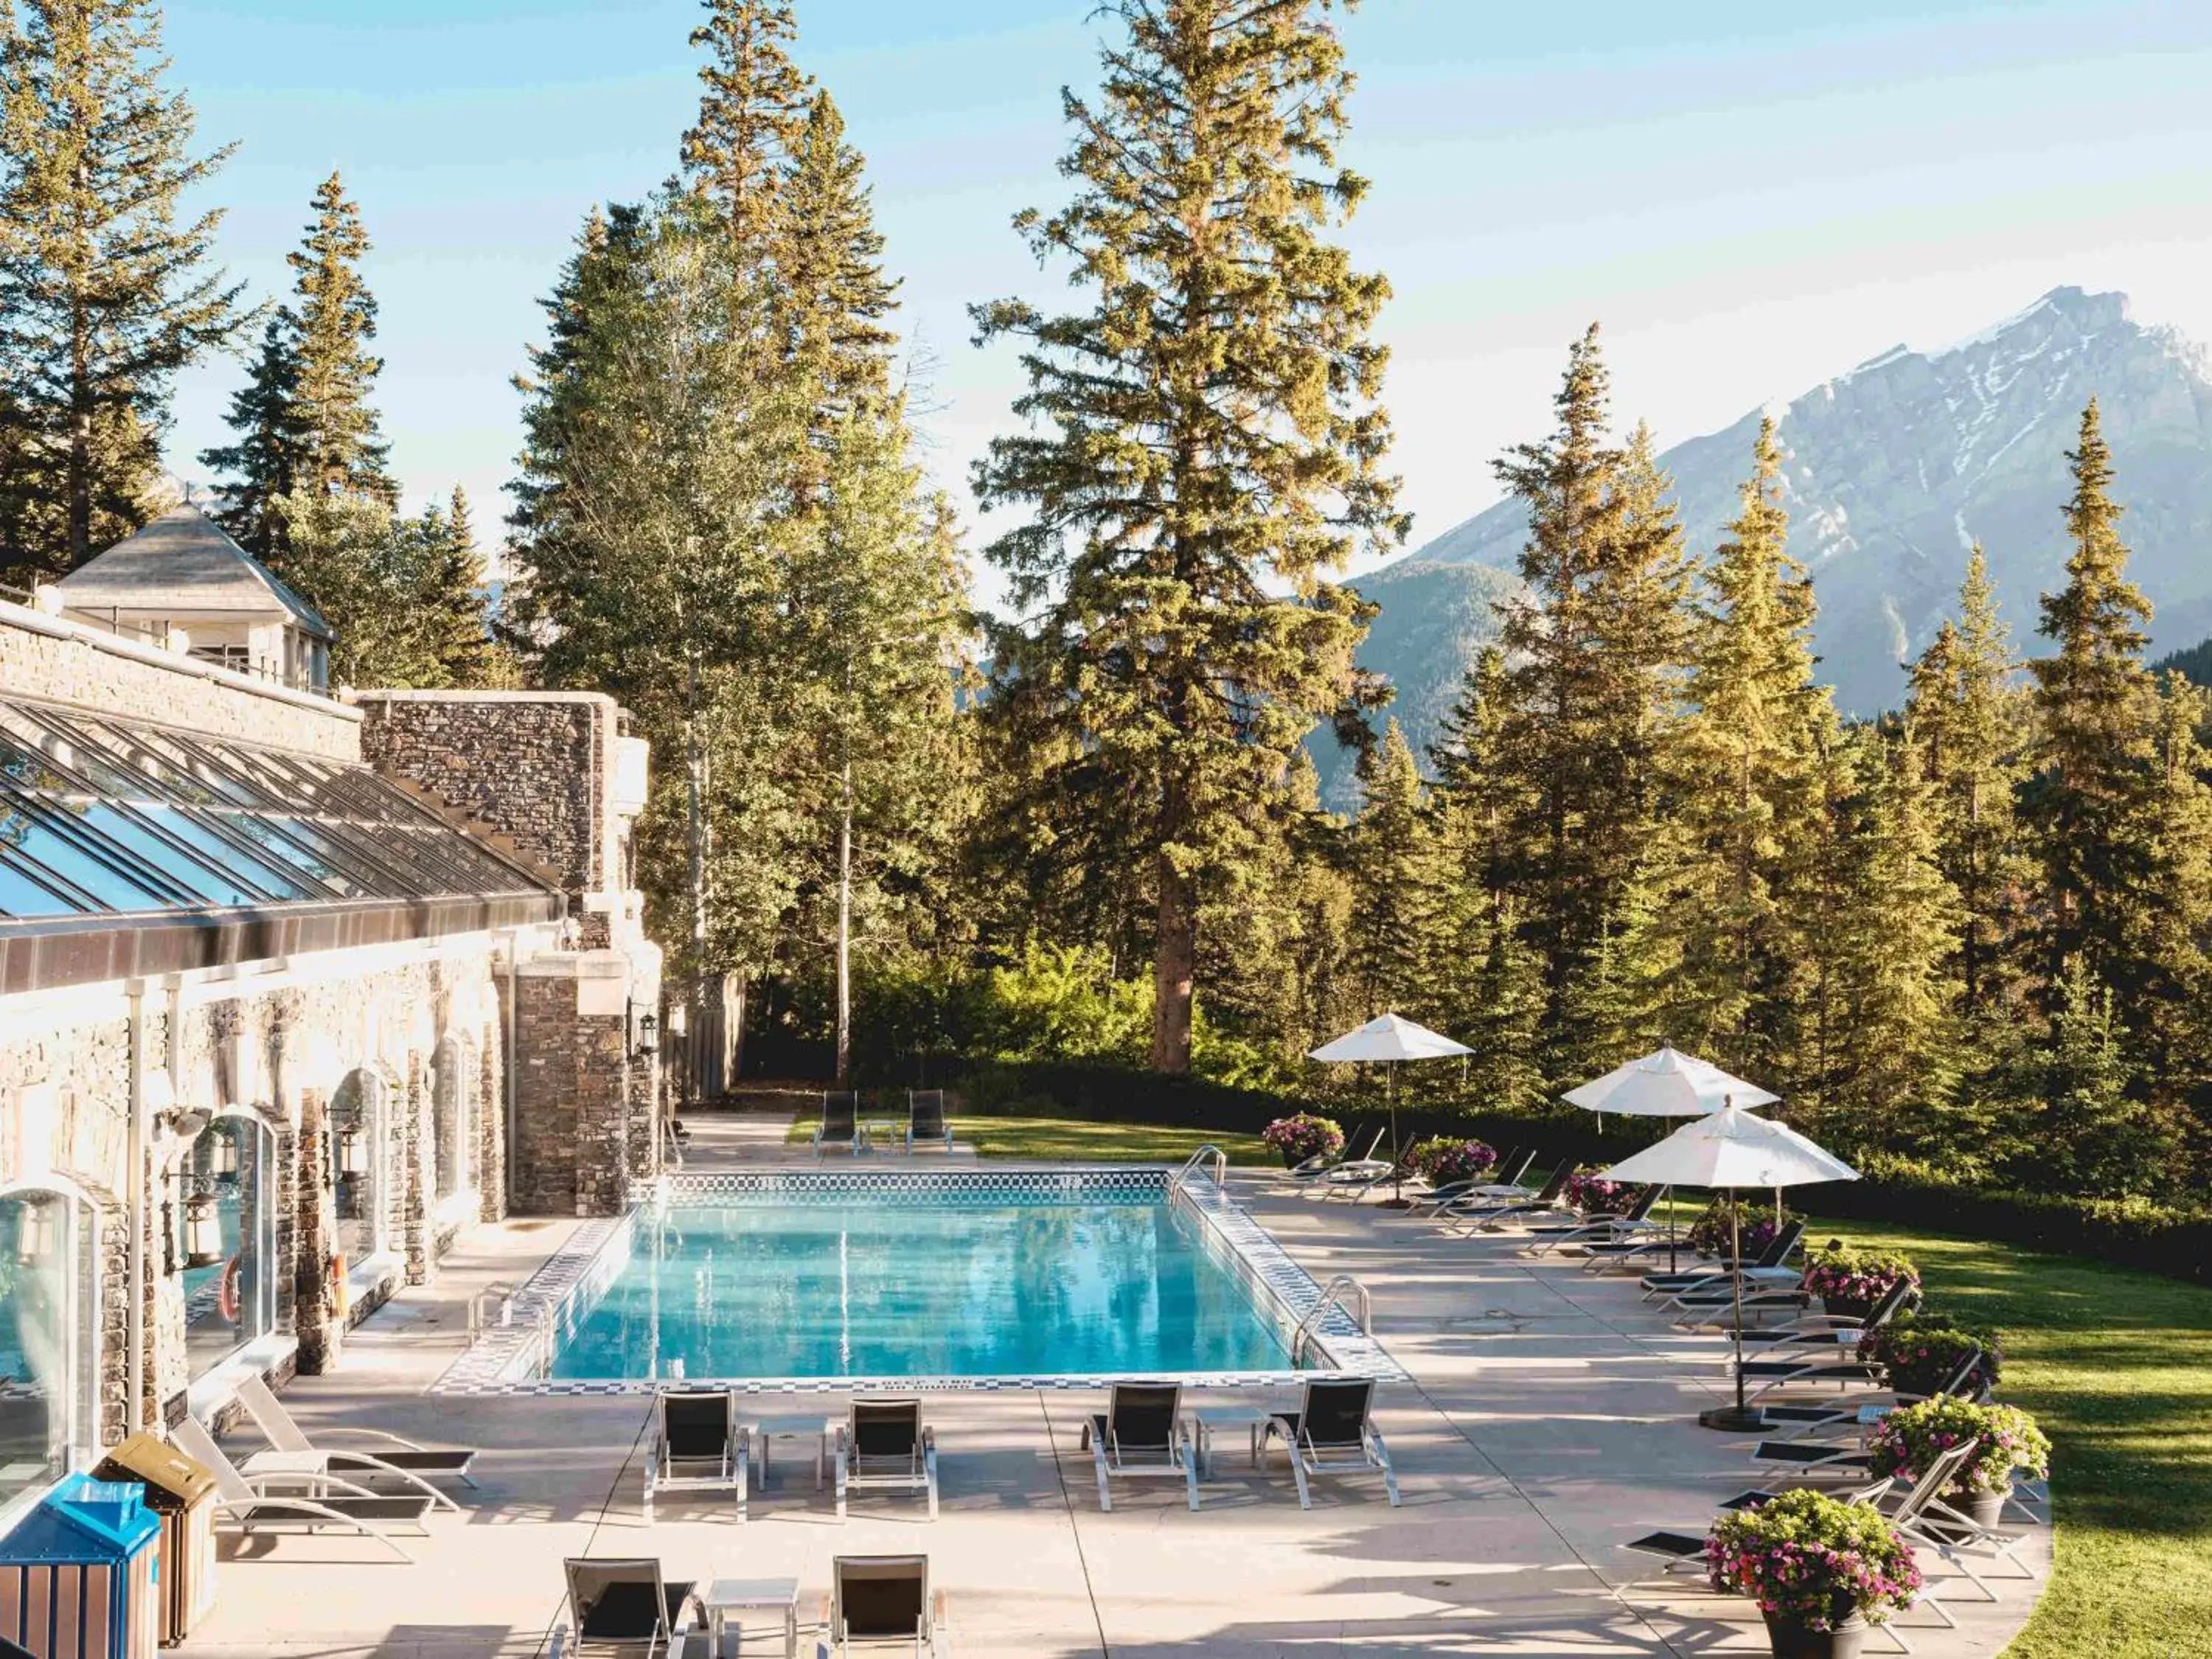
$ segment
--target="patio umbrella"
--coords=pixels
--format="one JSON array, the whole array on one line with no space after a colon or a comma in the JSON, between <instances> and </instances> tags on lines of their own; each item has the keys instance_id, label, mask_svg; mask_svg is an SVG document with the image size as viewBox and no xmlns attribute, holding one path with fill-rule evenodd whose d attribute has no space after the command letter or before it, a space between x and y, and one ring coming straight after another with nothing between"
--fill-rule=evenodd
<instances>
[{"instance_id":1,"label":"patio umbrella","mask_svg":"<svg viewBox=\"0 0 2212 1659\"><path fill-rule=\"evenodd\" d=\"M1617 1164L1604 1173L1608 1180L1688 1186L1729 1193L1857 1179L1857 1172L1799 1133L1732 1104L1684 1126L1665 1139ZM1747 1405L1742 1370L1742 1279L1739 1212L1731 1206L1731 1248L1738 1267L1734 1279L1735 1406L1701 1413L1699 1421L1708 1427L1739 1431L1765 1427L1764 1412Z\"/></svg>"},{"instance_id":2,"label":"patio umbrella","mask_svg":"<svg viewBox=\"0 0 2212 1659\"><path fill-rule=\"evenodd\" d=\"M1778 1096L1725 1073L1705 1060L1663 1046L1653 1053L1623 1064L1599 1079L1565 1093L1565 1103L1603 1115L1696 1117L1718 1111L1731 1101L1745 1108L1777 1103ZM1669 1271L1676 1266L1673 1214L1669 1208Z\"/></svg>"},{"instance_id":3,"label":"patio umbrella","mask_svg":"<svg viewBox=\"0 0 2212 1659\"><path fill-rule=\"evenodd\" d=\"M1404 1206L1399 1182L1399 1139L1395 1105L1395 1067L1397 1062L1411 1060L1464 1056L1474 1052L1468 1047L1391 1012L1371 1020L1352 1031L1310 1052L1310 1058L1328 1062L1378 1062L1386 1064L1386 1099L1389 1103L1393 1155L1393 1207Z\"/></svg>"}]
</instances>

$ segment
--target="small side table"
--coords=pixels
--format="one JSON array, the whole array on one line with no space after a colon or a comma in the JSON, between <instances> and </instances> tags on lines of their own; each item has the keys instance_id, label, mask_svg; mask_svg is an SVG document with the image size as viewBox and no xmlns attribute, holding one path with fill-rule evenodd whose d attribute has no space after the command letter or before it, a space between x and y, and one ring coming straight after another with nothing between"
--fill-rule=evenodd
<instances>
[{"instance_id":1,"label":"small side table","mask_svg":"<svg viewBox=\"0 0 2212 1659\"><path fill-rule=\"evenodd\" d=\"M238 1465L240 1473L249 1477L272 1477L289 1487L296 1482L296 1492L313 1498L323 1495L330 1473L328 1453L321 1451L286 1451L270 1449L251 1454Z\"/></svg>"},{"instance_id":2,"label":"small side table","mask_svg":"<svg viewBox=\"0 0 2212 1659\"><path fill-rule=\"evenodd\" d=\"M696 1592L709 1631L709 1652L713 1659L721 1659L723 1632L728 1614L757 1609L781 1609L783 1616L787 1659L796 1659L798 1650L798 1613L799 1581L794 1578L769 1578L756 1579L716 1578Z\"/></svg>"},{"instance_id":3,"label":"small side table","mask_svg":"<svg viewBox=\"0 0 2212 1659\"><path fill-rule=\"evenodd\" d=\"M787 1414L760 1417L751 1420L750 1426L760 1440L760 1485L764 1491L770 1482L773 1439L776 1437L815 1437L814 1485L818 1492L823 1486L830 1439L835 1429L835 1421L819 1414Z\"/></svg>"},{"instance_id":4,"label":"small side table","mask_svg":"<svg viewBox=\"0 0 2212 1659\"><path fill-rule=\"evenodd\" d=\"M904 1119L873 1119L864 1121L860 1126L863 1147L870 1152L878 1150L877 1137L881 1136L883 1151L896 1146L902 1151L907 1124Z\"/></svg>"},{"instance_id":5,"label":"small side table","mask_svg":"<svg viewBox=\"0 0 2212 1659\"><path fill-rule=\"evenodd\" d=\"M1196 1458L1200 1476L1210 1474L1212 1458L1212 1438L1218 1431L1243 1429L1248 1432L1248 1445L1252 1468L1260 1468L1263 1434L1273 1413L1256 1407L1224 1407L1201 1408L1194 1413Z\"/></svg>"}]
</instances>

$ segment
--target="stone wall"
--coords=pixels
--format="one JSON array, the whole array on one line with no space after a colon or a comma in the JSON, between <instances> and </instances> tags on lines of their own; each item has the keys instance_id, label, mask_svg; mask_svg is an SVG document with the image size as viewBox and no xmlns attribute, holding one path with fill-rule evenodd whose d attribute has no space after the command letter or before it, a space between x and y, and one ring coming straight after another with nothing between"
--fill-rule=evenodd
<instances>
[{"instance_id":1,"label":"stone wall","mask_svg":"<svg viewBox=\"0 0 2212 1659\"><path fill-rule=\"evenodd\" d=\"M591 693L428 693L367 691L352 694L363 716L362 753L381 770L416 783L514 839L526 854L556 872L577 913L583 896L599 893L617 878L619 828L611 822L608 790L619 710L611 698Z\"/></svg>"},{"instance_id":2,"label":"stone wall","mask_svg":"<svg viewBox=\"0 0 2212 1659\"><path fill-rule=\"evenodd\" d=\"M518 1121L514 1157L514 1200L520 1213L604 1216L619 1212L634 1182L658 1173L652 1066L630 1056L632 967L621 953L611 951L551 955L520 965L514 977Z\"/></svg>"},{"instance_id":3,"label":"stone wall","mask_svg":"<svg viewBox=\"0 0 2212 1659\"><path fill-rule=\"evenodd\" d=\"M9 695L67 704L86 710L185 728L215 737L234 738L347 762L360 760L360 714L342 703L252 678L148 646L118 639L71 621L0 602L0 684Z\"/></svg>"}]
</instances>

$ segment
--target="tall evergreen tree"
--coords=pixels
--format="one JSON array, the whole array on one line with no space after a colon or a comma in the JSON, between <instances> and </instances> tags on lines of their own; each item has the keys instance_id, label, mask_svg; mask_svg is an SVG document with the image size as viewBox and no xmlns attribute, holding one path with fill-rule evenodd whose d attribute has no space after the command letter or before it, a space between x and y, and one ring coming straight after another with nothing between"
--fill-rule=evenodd
<instances>
[{"instance_id":1,"label":"tall evergreen tree","mask_svg":"<svg viewBox=\"0 0 2212 1659\"><path fill-rule=\"evenodd\" d=\"M785 209L778 247L779 293L783 296L789 350L798 371L812 381L824 425L889 391L891 356L898 339L889 325L899 285L883 267L884 240L875 225L861 154L845 140L845 124L830 94L820 90L811 104L783 185Z\"/></svg>"},{"instance_id":2,"label":"tall evergreen tree","mask_svg":"<svg viewBox=\"0 0 2212 1659\"><path fill-rule=\"evenodd\" d=\"M234 443L202 451L201 464L229 478L217 484L217 519L240 544L265 562L281 562L284 554L283 518L276 503L301 483L310 465L309 439L298 404L299 363L293 337L297 324L288 311L280 310L267 320L245 386L234 394L226 422L238 436Z\"/></svg>"},{"instance_id":3,"label":"tall evergreen tree","mask_svg":"<svg viewBox=\"0 0 2212 1659\"><path fill-rule=\"evenodd\" d=\"M14 26L0 34L0 563L17 582L64 572L146 520L173 375L231 337L240 322L239 294L210 262L219 210L179 223L179 197L213 175L231 150L192 155L193 113L182 94L164 89L159 11L153 0L24 0Z\"/></svg>"},{"instance_id":4,"label":"tall evergreen tree","mask_svg":"<svg viewBox=\"0 0 2212 1659\"><path fill-rule=\"evenodd\" d=\"M2044 872L2042 943L2048 973L2055 978L2066 961L2080 956L2087 971L2126 998L2141 975L2139 965L2126 959L2131 913L2143 902L2154 872L2144 816L2154 781L2155 688L2142 659L2151 606L2126 575L2127 549L2118 532L2123 509L2112 497L2112 459L2094 398L2082 413L2077 447L2068 453L2075 489L2063 510L2073 545L2063 588L2044 597L2039 632L2055 644L2052 654L2030 660L2039 727L2033 774L2021 794L2022 814L2036 838Z\"/></svg>"},{"instance_id":5,"label":"tall evergreen tree","mask_svg":"<svg viewBox=\"0 0 2212 1659\"><path fill-rule=\"evenodd\" d=\"M788 56L798 28L789 0L702 0L709 17L691 33L690 45L710 56L697 73L704 88L696 120L683 138L681 153L684 175L694 192L731 239L732 268L755 272L768 261L781 230L787 162L800 144L808 111L808 82Z\"/></svg>"},{"instance_id":6,"label":"tall evergreen tree","mask_svg":"<svg viewBox=\"0 0 2212 1659\"><path fill-rule=\"evenodd\" d=\"M1028 507L1030 521L992 544L1016 608L1032 613L998 699L1050 728L1138 820L1130 831L1152 890L1156 1070L1189 1067L1200 915L1209 895L1285 830L1300 740L1346 704L1360 626L1358 602L1325 577L1358 547L1402 540L1379 391L1387 353L1369 337L1388 289L1326 238L1367 188L1335 158L1351 82L1328 0L1114 0L1103 9L1125 33L1105 51L1102 96L1063 99L1076 141L1062 165L1077 193L1059 214L1018 220L1039 256L1067 258L1093 297L1089 310L1052 316L1013 299L976 309L980 338L1024 340L1029 388L1015 408L1043 430L995 441L975 477L984 504Z\"/></svg>"},{"instance_id":7,"label":"tall evergreen tree","mask_svg":"<svg viewBox=\"0 0 2212 1659\"><path fill-rule=\"evenodd\" d=\"M1391 720L1378 748L1360 766L1364 802L1346 842L1352 893L1347 971L1363 1006L1362 1019L1390 1012L1427 1012L1419 1004L1428 985L1433 932L1438 919L1432 842L1423 782L1413 754L1395 720Z\"/></svg>"},{"instance_id":8,"label":"tall evergreen tree","mask_svg":"<svg viewBox=\"0 0 2212 1659\"><path fill-rule=\"evenodd\" d=\"M286 257L295 275L295 303L290 344L294 356L292 410L303 444L299 471L302 482L327 494L354 493L393 504L398 494L386 471L387 445L380 438L378 416L369 400L383 363L368 349L376 333L376 304L358 269L371 246L355 203L348 198L336 171L319 186L312 203L314 216L299 248Z\"/></svg>"}]
</instances>

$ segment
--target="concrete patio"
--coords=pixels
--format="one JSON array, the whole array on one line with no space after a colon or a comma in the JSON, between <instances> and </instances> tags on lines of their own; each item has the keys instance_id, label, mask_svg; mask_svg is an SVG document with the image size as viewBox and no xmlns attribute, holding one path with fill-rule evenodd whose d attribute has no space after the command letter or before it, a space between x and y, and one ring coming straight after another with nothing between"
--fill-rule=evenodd
<instances>
[{"instance_id":1,"label":"concrete patio","mask_svg":"<svg viewBox=\"0 0 2212 1659\"><path fill-rule=\"evenodd\" d=\"M452 1399L423 1392L462 1349L470 1292L526 1276L574 1224L524 1220L472 1232L432 1286L405 1293L353 1334L339 1375L300 1381L286 1398L307 1425L354 1421L485 1448L461 1514L437 1516L404 1566L340 1536L262 1539L223 1565L218 1609L185 1650L237 1659L499 1659L544 1653L561 1609L563 1556L657 1554L672 1578L795 1577L805 1656L835 1554L925 1551L951 1601L953 1652L984 1656L1148 1656L1677 1655L1765 1652L1765 1632L1751 1604L1683 1583L1620 1593L1659 1565L1620 1547L1653 1528L1700 1529L1718 1500L1752 1484L1750 1443L1698 1429L1693 1417L1723 1389L1723 1343L1671 1331L1620 1278L1591 1278L1571 1262L1522 1260L1510 1239L1445 1237L1428 1224L1373 1207L1323 1203L1253 1170L1232 1173L1232 1189L1317 1279L1348 1272L1373 1288L1376 1330L1414 1381L1385 1389L1378 1415L1402 1480L1404 1507L1389 1508L1379 1479L1323 1481L1304 1512L1279 1456L1266 1473L1247 1467L1242 1435L1218 1451L1200 1514L1188 1511L1179 1484L1121 1483L1111 1515L1098 1512L1090 1459L1077 1449L1086 1397L1040 1391L936 1396L927 1405L941 1451L942 1517L928 1522L917 1500L869 1496L841 1526L804 1456L785 1455L743 1524L723 1501L663 1497L650 1528L639 1512L646 1413L637 1399ZM1925 1561L1960 1629L1947 1630L1923 1607L1905 1616L1902 1632L1929 1659L1997 1653L2025 1619L2048 1564L2048 1533L2039 1527L2028 1551L2039 1581L2003 1580L1996 1606ZM701 1122L693 1163L784 1158L783 1123L773 1119ZM753 1614L742 1635L748 1656L784 1650L777 1619Z\"/></svg>"}]
</instances>

